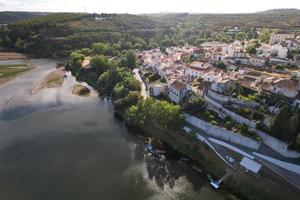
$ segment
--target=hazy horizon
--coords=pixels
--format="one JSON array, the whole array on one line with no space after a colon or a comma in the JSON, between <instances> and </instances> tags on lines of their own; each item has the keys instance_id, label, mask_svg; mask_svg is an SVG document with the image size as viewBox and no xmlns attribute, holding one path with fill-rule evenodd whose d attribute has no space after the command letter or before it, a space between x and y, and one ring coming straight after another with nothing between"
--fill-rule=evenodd
<instances>
[{"instance_id":1,"label":"hazy horizon","mask_svg":"<svg viewBox=\"0 0 300 200\"><path fill-rule=\"evenodd\" d=\"M126 0L121 1L119 0L83 0L85 1L79 0L0 0L0 11L24 11L33 12L73 12L106 13L121 13L140 14L171 13L251 13L274 9L300 9L300 0L287 0L289 1L274 0L271 2L267 1L251 0L246 7L240 0L212 0L208 1L198 0L150 0L152 1Z\"/></svg>"}]
</instances>

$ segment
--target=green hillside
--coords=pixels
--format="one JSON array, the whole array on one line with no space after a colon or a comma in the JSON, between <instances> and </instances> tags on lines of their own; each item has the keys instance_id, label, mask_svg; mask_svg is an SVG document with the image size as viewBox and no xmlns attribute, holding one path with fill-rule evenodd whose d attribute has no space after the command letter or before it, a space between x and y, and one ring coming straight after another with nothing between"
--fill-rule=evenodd
<instances>
[{"instance_id":1,"label":"green hillside","mask_svg":"<svg viewBox=\"0 0 300 200\"><path fill-rule=\"evenodd\" d=\"M7 24L15 22L19 20L23 20L31 18L37 16L41 16L49 14L50 13L38 12L21 12L8 11L4 12L0 12L0 24Z\"/></svg>"},{"instance_id":2,"label":"green hillside","mask_svg":"<svg viewBox=\"0 0 300 200\"><path fill-rule=\"evenodd\" d=\"M6 49L15 50L20 52L31 53L41 56L63 56L68 54L73 50L87 47L96 42L107 42L120 45L120 51L128 49L149 49L159 46L182 45L187 42L194 45L198 45L204 41L218 40L226 42L230 42L234 39L235 35L226 35L226 31L231 28L237 26L246 33L248 38L257 38L257 28L284 29L291 31L300 31L300 12L295 9L282 9L250 14L189 14L185 13L173 14L134 15L124 14L97 14L75 13L58 13L42 16L38 16L16 22L0 28L0 46Z\"/></svg>"}]
</instances>

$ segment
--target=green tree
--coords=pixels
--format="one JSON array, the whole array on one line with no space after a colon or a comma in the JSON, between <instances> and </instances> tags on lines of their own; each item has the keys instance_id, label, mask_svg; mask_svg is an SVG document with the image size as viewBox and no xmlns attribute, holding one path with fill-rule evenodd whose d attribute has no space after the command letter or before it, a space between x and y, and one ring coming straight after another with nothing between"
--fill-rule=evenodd
<instances>
[{"instance_id":1,"label":"green tree","mask_svg":"<svg viewBox=\"0 0 300 200\"><path fill-rule=\"evenodd\" d=\"M175 130L181 129L184 121L184 117L181 111L181 110L180 106L171 104L165 101L156 100L149 98L145 99L147 100L141 100L137 105L132 107L128 109L125 115L125 119L127 123L134 125L138 125L142 126L145 122L151 122L159 125L164 128L169 128Z\"/></svg>"},{"instance_id":2,"label":"green tree","mask_svg":"<svg viewBox=\"0 0 300 200\"><path fill-rule=\"evenodd\" d=\"M248 38L247 34L244 32L240 32L235 35L235 39L240 40L238 41L242 41Z\"/></svg>"},{"instance_id":3,"label":"green tree","mask_svg":"<svg viewBox=\"0 0 300 200\"><path fill-rule=\"evenodd\" d=\"M271 128L271 134L275 137L283 140L288 142L293 141L297 133L297 131L296 131L299 125L299 120L298 115L292 115L291 117L291 111L288 106L283 106L273 122Z\"/></svg>"},{"instance_id":4,"label":"green tree","mask_svg":"<svg viewBox=\"0 0 300 200\"><path fill-rule=\"evenodd\" d=\"M128 68L132 70L133 69L135 68L136 64L136 57L133 51L128 51L126 55L126 59L127 63L126 64Z\"/></svg>"},{"instance_id":5,"label":"green tree","mask_svg":"<svg viewBox=\"0 0 300 200\"><path fill-rule=\"evenodd\" d=\"M72 74L75 76L77 76L77 72L81 69L83 60L85 59L84 55L76 52L70 54L70 63L69 70L71 70Z\"/></svg>"},{"instance_id":6,"label":"green tree","mask_svg":"<svg viewBox=\"0 0 300 200\"><path fill-rule=\"evenodd\" d=\"M269 30L264 28L265 29L262 29L260 33L259 38L262 42L268 43L270 39L271 33Z\"/></svg>"},{"instance_id":7,"label":"green tree","mask_svg":"<svg viewBox=\"0 0 300 200\"><path fill-rule=\"evenodd\" d=\"M216 67L220 69L225 70L226 68L226 64L224 62L220 61L216 63Z\"/></svg>"},{"instance_id":8,"label":"green tree","mask_svg":"<svg viewBox=\"0 0 300 200\"><path fill-rule=\"evenodd\" d=\"M184 103L183 106L185 111L193 115L195 114L199 114L200 112L204 111L204 107L205 103L204 99L198 96L194 95L193 95L188 98L187 99Z\"/></svg>"},{"instance_id":9,"label":"green tree","mask_svg":"<svg viewBox=\"0 0 300 200\"><path fill-rule=\"evenodd\" d=\"M98 55L93 57L92 57L91 61L91 65L95 68L97 74L100 74L104 72L108 69L110 65L109 61L107 57L102 55Z\"/></svg>"},{"instance_id":10,"label":"green tree","mask_svg":"<svg viewBox=\"0 0 300 200\"><path fill-rule=\"evenodd\" d=\"M111 56L113 53L113 48L109 45L111 44L105 43L94 43L92 46L92 51L94 55L107 55Z\"/></svg>"},{"instance_id":11,"label":"green tree","mask_svg":"<svg viewBox=\"0 0 300 200\"><path fill-rule=\"evenodd\" d=\"M256 49L254 45L248 45L250 46L246 47L246 52L252 55L256 54L257 53Z\"/></svg>"}]
</instances>

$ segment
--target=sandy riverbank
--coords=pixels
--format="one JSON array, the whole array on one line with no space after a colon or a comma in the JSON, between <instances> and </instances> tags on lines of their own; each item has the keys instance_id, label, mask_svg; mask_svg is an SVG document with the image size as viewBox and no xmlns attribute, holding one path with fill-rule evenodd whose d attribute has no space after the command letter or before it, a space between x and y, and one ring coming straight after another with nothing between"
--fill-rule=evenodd
<instances>
[{"instance_id":1,"label":"sandy riverbank","mask_svg":"<svg viewBox=\"0 0 300 200\"><path fill-rule=\"evenodd\" d=\"M55 88L60 87L63 85L64 79L65 71L64 67L61 67L54 70L49 73L42 79L41 79L33 89L31 93L34 94L41 90L45 88Z\"/></svg>"},{"instance_id":2,"label":"sandy riverbank","mask_svg":"<svg viewBox=\"0 0 300 200\"><path fill-rule=\"evenodd\" d=\"M24 54L12 52L0 52L0 60L7 60L22 59L27 59L28 57Z\"/></svg>"}]
</instances>

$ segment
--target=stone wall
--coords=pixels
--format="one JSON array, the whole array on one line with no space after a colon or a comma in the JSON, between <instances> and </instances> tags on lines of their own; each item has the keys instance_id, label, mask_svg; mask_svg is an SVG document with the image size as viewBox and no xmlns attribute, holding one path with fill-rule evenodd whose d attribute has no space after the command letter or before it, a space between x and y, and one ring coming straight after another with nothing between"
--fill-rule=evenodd
<instances>
[{"instance_id":1,"label":"stone wall","mask_svg":"<svg viewBox=\"0 0 300 200\"><path fill-rule=\"evenodd\" d=\"M280 154L285 157L294 158L298 158L300 157L300 153L298 152L289 150L288 147L289 145L280 140L277 139L271 136L266 134L259 130L256 130L256 134L261 138L264 144L265 144L272 149Z\"/></svg>"},{"instance_id":2,"label":"stone wall","mask_svg":"<svg viewBox=\"0 0 300 200\"><path fill-rule=\"evenodd\" d=\"M222 112L227 115L231 117L236 123L240 124L244 124L253 129L257 128L256 127L256 123L237 114L229 110L224 107L218 102L209 97L210 96L205 95L204 98L205 100L214 106Z\"/></svg>"},{"instance_id":3,"label":"stone wall","mask_svg":"<svg viewBox=\"0 0 300 200\"><path fill-rule=\"evenodd\" d=\"M215 100L223 103L230 102L234 104L251 108L255 108L255 107L259 106L259 104L255 102L252 102L241 100L224 95L217 93L211 90L208 90L207 95L208 96L213 99Z\"/></svg>"},{"instance_id":4,"label":"stone wall","mask_svg":"<svg viewBox=\"0 0 300 200\"><path fill-rule=\"evenodd\" d=\"M245 147L256 150L260 147L260 142L257 142L249 138L235 133L227 130L226 129L215 126L205 121L193 116L187 114L185 115L186 119L185 118L186 122L202 130L209 135L213 137L219 138L229 142L231 142Z\"/></svg>"}]
</instances>

